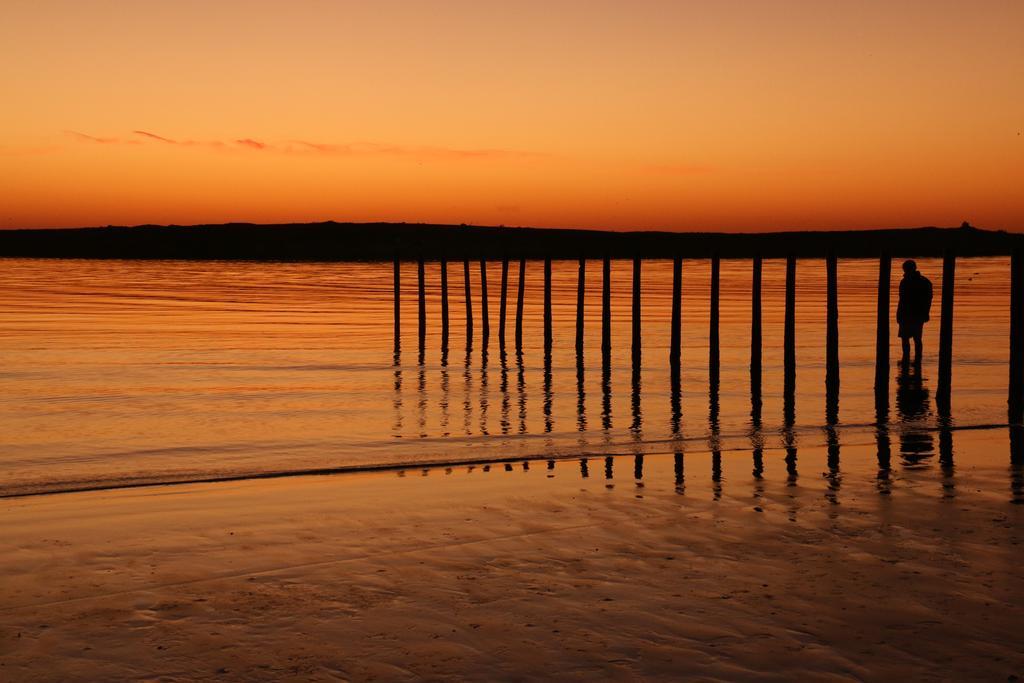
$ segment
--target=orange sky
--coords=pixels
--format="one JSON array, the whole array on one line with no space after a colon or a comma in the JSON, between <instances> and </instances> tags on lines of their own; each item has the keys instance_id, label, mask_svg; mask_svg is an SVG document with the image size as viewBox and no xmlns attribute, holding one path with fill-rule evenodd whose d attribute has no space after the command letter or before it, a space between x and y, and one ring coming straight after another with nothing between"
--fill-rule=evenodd
<instances>
[{"instance_id":1,"label":"orange sky","mask_svg":"<svg viewBox=\"0 0 1024 683\"><path fill-rule=\"evenodd\" d=\"M403 1L285 0L156 1L4 0L0 23L0 227L247 221L379 220L589 227L742 230L972 224L1024 231L1024 3L1019 0L950 1L686 0Z\"/></svg>"}]
</instances>

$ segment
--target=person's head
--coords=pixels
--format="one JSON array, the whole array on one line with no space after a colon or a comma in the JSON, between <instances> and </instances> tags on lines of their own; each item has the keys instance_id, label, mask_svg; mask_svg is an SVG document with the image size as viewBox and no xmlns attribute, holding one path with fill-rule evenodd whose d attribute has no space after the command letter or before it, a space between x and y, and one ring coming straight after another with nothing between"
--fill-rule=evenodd
<instances>
[{"instance_id":1,"label":"person's head","mask_svg":"<svg viewBox=\"0 0 1024 683\"><path fill-rule=\"evenodd\" d=\"M917 272L917 266L915 261L911 259L903 261L902 267L903 271L907 276L911 276Z\"/></svg>"}]
</instances>

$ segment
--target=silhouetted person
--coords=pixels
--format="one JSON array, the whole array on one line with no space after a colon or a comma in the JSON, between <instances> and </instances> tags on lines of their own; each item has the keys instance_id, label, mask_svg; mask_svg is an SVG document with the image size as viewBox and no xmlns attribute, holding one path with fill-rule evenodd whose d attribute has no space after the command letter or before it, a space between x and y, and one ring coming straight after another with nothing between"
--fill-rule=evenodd
<instances>
[{"instance_id":1,"label":"silhouetted person","mask_svg":"<svg viewBox=\"0 0 1024 683\"><path fill-rule=\"evenodd\" d=\"M903 264L904 275L899 287L899 299L896 316L899 327L898 335L902 343L902 362L905 366L909 362L910 348L910 339L914 340L914 364L920 366L922 354L922 335L924 323L928 321L932 299L932 285L929 279L920 273L914 260L906 260Z\"/></svg>"}]
</instances>

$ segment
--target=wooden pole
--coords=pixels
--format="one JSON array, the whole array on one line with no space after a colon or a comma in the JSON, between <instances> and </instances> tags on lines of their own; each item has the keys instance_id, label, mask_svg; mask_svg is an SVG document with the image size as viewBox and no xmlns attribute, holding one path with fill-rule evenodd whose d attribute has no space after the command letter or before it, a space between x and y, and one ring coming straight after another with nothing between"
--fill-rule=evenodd
<instances>
[{"instance_id":1,"label":"wooden pole","mask_svg":"<svg viewBox=\"0 0 1024 683\"><path fill-rule=\"evenodd\" d=\"M672 309L671 317L670 362L671 368L678 369L681 361L681 285L682 263L681 257L677 256L673 259Z\"/></svg>"},{"instance_id":2,"label":"wooden pole","mask_svg":"<svg viewBox=\"0 0 1024 683\"><path fill-rule=\"evenodd\" d=\"M552 311L551 288L552 283L551 266L551 259L547 257L544 261L544 309L543 313L544 319L544 348L549 352L552 347Z\"/></svg>"},{"instance_id":3,"label":"wooden pole","mask_svg":"<svg viewBox=\"0 0 1024 683\"><path fill-rule=\"evenodd\" d=\"M876 332L876 353L874 389L877 403L884 401L887 405L889 392L890 339L891 273L891 255L882 255L879 260L878 290Z\"/></svg>"},{"instance_id":4,"label":"wooden pole","mask_svg":"<svg viewBox=\"0 0 1024 683\"><path fill-rule=\"evenodd\" d=\"M464 259L464 285L465 295L466 317L466 330L467 348L471 347L473 334L473 323L470 274L470 263L468 259Z\"/></svg>"},{"instance_id":5,"label":"wooden pole","mask_svg":"<svg viewBox=\"0 0 1024 683\"><path fill-rule=\"evenodd\" d=\"M581 357L584 347L584 321L585 289L586 259L580 258L578 264L577 308L576 311L576 335L575 344L577 355Z\"/></svg>"},{"instance_id":6,"label":"wooden pole","mask_svg":"<svg viewBox=\"0 0 1024 683\"><path fill-rule=\"evenodd\" d=\"M795 257L789 255L786 262L785 291L784 347L784 397L791 404L795 391L795 374L796 370L795 351L795 295L796 261Z\"/></svg>"},{"instance_id":7,"label":"wooden pole","mask_svg":"<svg viewBox=\"0 0 1024 683\"><path fill-rule=\"evenodd\" d=\"M1011 272L1010 283L1011 289L1009 379L1008 388L1008 409L1010 422L1021 422L1024 417L1024 252L1015 249L1011 257Z\"/></svg>"},{"instance_id":8,"label":"wooden pole","mask_svg":"<svg viewBox=\"0 0 1024 683\"><path fill-rule=\"evenodd\" d=\"M400 260L397 253L394 258L393 267L393 275L394 293L393 297L394 309L393 315L394 323L394 347L397 352L400 347L401 331L401 301L400 278Z\"/></svg>"},{"instance_id":9,"label":"wooden pole","mask_svg":"<svg viewBox=\"0 0 1024 683\"><path fill-rule=\"evenodd\" d=\"M515 344L517 353L522 353L523 335L523 320L524 306L525 286L526 260L522 257L519 262L517 289L517 299L515 329Z\"/></svg>"},{"instance_id":10,"label":"wooden pole","mask_svg":"<svg viewBox=\"0 0 1024 683\"><path fill-rule=\"evenodd\" d=\"M752 265L751 331L750 370L752 405L760 405L762 372L762 274L763 264L761 256L755 256Z\"/></svg>"},{"instance_id":11,"label":"wooden pole","mask_svg":"<svg viewBox=\"0 0 1024 683\"><path fill-rule=\"evenodd\" d=\"M711 292L709 323L709 379L714 386L718 383L720 374L720 280L720 259L717 254L712 257L711 266L711 280L710 284Z\"/></svg>"},{"instance_id":12,"label":"wooden pole","mask_svg":"<svg viewBox=\"0 0 1024 683\"><path fill-rule=\"evenodd\" d=\"M943 264L942 295L941 308L939 362L939 377L936 397L937 403L948 405L951 391L954 292L956 257L948 252L944 257Z\"/></svg>"},{"instance_id":13,"label":"wooden pole","mask_svg":"<svg viewBox=\"0 0 1024 683\"><path fill-rule=\"evenodd\" d=\"M417 262L417 281L418 303L418 332L419 346L421 350L425 347L426 324L425 280L425 266L423 258L421 256Z\"/></svg>"},{"instance_id":14,"label":"wooden pole","mask_svg":"<svg viewBox=\"0 0 1024 683\"><path fill-rule=\"evenodd\" d=\"M448 290L447 263L446 258L441 257L439 262L440 268L441 298L442 347L445 351L448 347L449 331L449 313Z\"/></svg>"},{"instance_id":15,"label":"wooden pole","mask_svg":"<svg viewBox=\"0 0 1024 683\"><path fill-rule=\"evenodd\" d=\"M641 356L641 261L640 257L634 257L633 261L632 278L632 341L631 347L632 355L632 361L635 369L640 364Z\"/></svg>"},{"instance_id":16,"label":"wooden pole","mask_svg":"<svg viewBox=\"0 0 1024 683\"><path fill-rule=\"evenodd\" d=\"M611 284L610 259L605 257L602 264L602 346L601 344L603 362L606 366L610 363L611 345L611 319L610 288Z\"/></svg>"},{"instance_id":17,"label":"wooden pole","mask_svg":"<svg viewBox=\"0 0 1024 683\"><path fill-rule=\"evenodd\" d=\"M837 257L831 253L826 259L826 272L827 290L826 313L826 391L828 404L837 403L840 383L838 308L838 276Z\"/></svg>"},{"instance_id":18,"label":"wooden pole","mask_svg":"<svg viewBox=\"0 0 1024 683\"><path fill-rule=\"evenodd\" d=\"M507 304L507 291L509 263L507 257L503 257L501 264L501 282L499 312L499 346L503 351L505 347L505 340Z\"/></svg>"},{"instance_id":19,"label":"wooden pole","mask_svg":"<svg viewBox=\"0 0 1024 683\"><path fill-rule=\"evenodd\" d=\"M489 308L487 284L487 277L486 260L481 258L479 263L480 267L481 293L481 319L482 341L482 347L486 350L489 340Z\"/></svg>"}]
</instances>

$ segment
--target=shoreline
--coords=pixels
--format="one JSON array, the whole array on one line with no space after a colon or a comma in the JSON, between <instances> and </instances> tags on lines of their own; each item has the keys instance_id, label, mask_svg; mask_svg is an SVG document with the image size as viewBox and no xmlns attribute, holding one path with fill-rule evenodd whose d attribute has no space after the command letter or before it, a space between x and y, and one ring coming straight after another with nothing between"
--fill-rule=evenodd
<instances>
[{"instance_id":1,"label":"shoreline","mask_svg":"<svg viewBox=\"0 0 1024 683\"><path fill-rule=\"evenodd\" d=\"M312 476L321 477L364 473L391 472L498 464L553 462L568 462L584 459L633 457L637 455L654 456L671 456L676 454L749 453L752 446L734 446L711 448L703 437L694 437L674 443L664 440L648 441L628 444L631 448L621 448L627 444L611 444L607 450L549 454L538 453L463 459L431 459L419 461L392 462L278 470L191 476L185 474L178 478L167 474L120 480L98 480L81 484L70 482L63 484L22 484L26 491L0 492L0 501L17 499L91 492L126 490L195 484L213 484ZM993 431L1015 427L1008 423L985 423L974 425L915 425L913 432L933 434L976 431ZM843 447L868 447L874 444L869 440L843 441ZM869 423L859 424L844 424L843 428L856 430L876 427ZM796 432L813 432L824 427L806 427ZM889 430L899 429L899 422L889 423ZM674 445L675 449L663 449L669 445Z\"/></svg>"}]
</instances>

